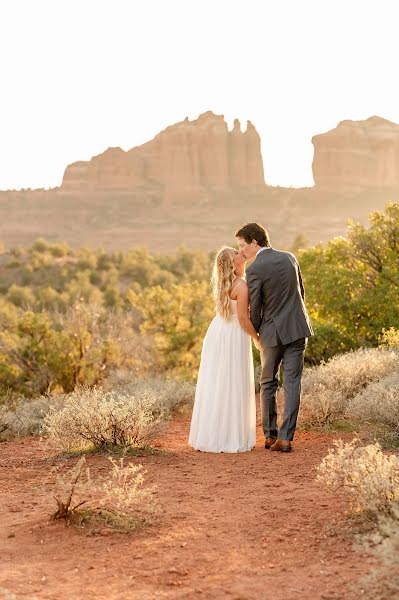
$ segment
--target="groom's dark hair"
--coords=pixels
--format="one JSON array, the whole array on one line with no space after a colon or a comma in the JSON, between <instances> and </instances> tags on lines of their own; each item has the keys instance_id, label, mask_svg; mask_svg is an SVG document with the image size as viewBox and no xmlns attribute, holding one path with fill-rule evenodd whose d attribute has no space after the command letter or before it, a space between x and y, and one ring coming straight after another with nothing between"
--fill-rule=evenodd
<instances>
[{"instance_id":1,"label":"groom's dark hair","mask_svg":"<svg viewBox=\"0 0 399 600\"><path fill-rule=\"evenodd\" d=\"M236 232L235 237L243 238L247 243L251 243L254 239L261 247L270 247L270 241L268 232L266 231L264 227L257 223L247 223L239 228Z\"/></svg>"}]
</instances>

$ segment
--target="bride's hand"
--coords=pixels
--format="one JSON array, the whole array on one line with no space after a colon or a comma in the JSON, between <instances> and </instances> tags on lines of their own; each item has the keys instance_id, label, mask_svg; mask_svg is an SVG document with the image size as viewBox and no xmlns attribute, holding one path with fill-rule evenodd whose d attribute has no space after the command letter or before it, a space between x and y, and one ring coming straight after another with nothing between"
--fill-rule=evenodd
<instances>
[{"instance_id":1,"label":"bride's hand","mask_svg":"<svg viewBox=\"0 0 399 600\"><path fill-rule=\"evenodd\" d=\"M255 339L253 339L254 344L257 349L260 350L260 345L259 336Z\"/></svg>"}]
</instances>

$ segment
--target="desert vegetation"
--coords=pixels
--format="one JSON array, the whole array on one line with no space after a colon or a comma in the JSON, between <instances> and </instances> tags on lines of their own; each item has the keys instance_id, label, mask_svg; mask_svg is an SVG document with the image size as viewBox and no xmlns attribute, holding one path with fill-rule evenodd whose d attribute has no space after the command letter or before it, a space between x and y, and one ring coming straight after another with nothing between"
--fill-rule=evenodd
<instances>
[{"instance_id":1,"label":"desert vegetation","mask_svg":"<svg viewBox=\"0 0 399 600\"><path fill-rule=\"evenodd\" d=\"M399 353L396 349L368 348L338 355L316 367L305 369L303 380L303 413L312 424L321 425L330 424L349 415L360 420L366 420L371 417L371 410L363 410L368 403L371 407L375 401L375 392L379 390L381 394L389 394L390 385L394 386L399 372ZM383 405L380 410L386 412L388 408Z\"/></svg>"},{"instance_id":2,"label":"desert vegetation","mask_svg":"<svg viewBox=\"0 0 399 600\"><path fill-rule=\"evenodd\" d=\"M191 406L195 389L192 383L153 378L132 378L131 372L116 372L104 382L103 387L77 386L74 391L68 394L47 394L33 399L23 398L5 397L0 408L0 438L7 439L17 436L45 435L54 449L60 452L84 451L89 449L106 450L127 450L147 447L163 426L177 410L186 405Z\"/></svg>"},{"instance_id":3,"label":"desert vegetation","mask_svg":"<svg viewBox=\"0 0 399 600\"><path fill-rule=\"evenodd\" d=\"M107 475L93 477L86 463L86 459L82 456L74 466L63 472L58 471L51 489L57 508L52 517L56 519L65 519L69 522L80 523L103 523L112 528L125 531L138 526L152 523L159 509L153 495L155 491L155 487L146 487L143 469L142 465L125 464L123 458L116 460L109 456L109 469Z\"/></svg>"},{"instance_id":4,"label":"desert vegetation","mask_svg":"<svg viewBox=\"0 0 399 600\"><path fill-rule=\"evenodd\" d=\"M97 388L81 387L66 396L62 405L51 405L43 420L43 432L47 435L50 442L60 451L69 451L93 448L98 450L109 449L124 449L145 448L158 435L164 423L172 414L174 408L183 401L189 402L193 395L193 388L188 384L180 387L165 381L162 390L148 382L136 382L128 386L110 391Z\"/></svg>"},{"instance_id":5,"label":"desert vegetation","mask_svg":"<svg viewBox=\"0 0 399 600\"><path fill-rule=\"evenodd\" d=\"M376 347L383 331L392 327L399 330L399 304L397 300L399 291L399 203L389 203L384 212L372 212L369 217L370 226L367 228L349 221L347 237L343 238L335 238L326 244L303 250L299 254L300 264L304 275L307 297L306 301L315 329L315 336L310 340L308 356L308 362L316 364L338 353L361 347Z\"/></svg>"},{"instance_id":6,"label":"desert vegetation","mask_svg":"<svg viewBox=\"0 0 399 600\"><path fill-rule=\"evenodd\" d=\"M71 393L77 385L98 386L116 369L128 369L140 375L148 371L183 380L195 380L200 357L202 339L214 311L209 284L213 254L181 248L171 255L151 254L141 248L112 253L84 248L73 250L66 245L38 239L28 248L1 249L0 260L0 391L3 395L11 391L20 396L34 397L49 393ZM399 328L399 307L397 302L399 275L399 204L390 203L384 212L371 213L369 228L350 223L347 238L335 238L327 244L300 250L301 243L295 243L302 269L307 295L306 303L315 329L315 336L310 339L306 356L307 366L317 365L338 354L363 347L376 348L385 334L385 346ZM255 351L255 365L259 357Z\"/></svg>"},{"instance_id":7,"label":"desert vegetation","mask_svg":"<svg viewBox=\"0 0 399 600\"><path fill-rule=\"evenodd\" d=\"M308 428L291 458L296 465L283 461L267 474L276 489L276 509L264 514L263 483L265 467L256 450L247 457L249 469L231 469L230 456L219 457L224 466L216 475L217 490L224 502L208 504L209 516L204 520L204 503L215 497L215 457L189 454L186 441L188 414L193 399L203 337L214 312L209 283L213 254L179 248L173 255L149 254L144 248L106 254L103 250L73 249L39 239L29 248L1 249L0 260L0 437L13 469L8 500L14 511L15 495L26 496L27 481L45 481L42 497L36 487L31 505L21 504L23 510L36 511L36 523L51 513L55 521L86 527L86 541L94 535L136 530L126 542L135 556L141 528L154 522L164 504L166 517L153 539L154 557L159 550L156 540L166 534L161 563L168 561L167 579L177 578L176 558L189 551L185 538L192 540L194 573L198 562L197 543L206 544L207 553L217 547L210 536L216 527L225 547L240 543L242 533L231 528L232 515L250 527L250 539L264 540L264 525L253 518L254 510L284 531L287 516L279 510L286 500L287 482L297 489L290 513L293 532L301 528L301 538L292 547L297 557L302 538L300 574L315 556L333 565L332 587L354 578L350 526L344 519L346 498L328 503L328 494L320 483L333 490L347 488L353 498L353 510L364 519L383 567L359 583L359 594L373 598L394 598L399 584L395 560L399 549L397 456L385 454L374 440L399 444L399 315L397 306L399 205L389 205L384 213L371 214L369 229L349 224L348 237L306 249L300 235L295 243L306 287L306 302L317 334L309 342L304 377L300 429ZM347 439L356 431L362 442L340 443L331 450L319 468L319 483L315 483L301 449L309 449L321 459L337 429L344 430ZM52 521L56 550L67 547L66 555L80 553L81 540L72 553L67 538ZM338 512L346 535L328 539L328 528ZM250 557L250 580L255 562L263 570L264 545ZM135 579L148 576L140 561L135 572ZM195 541L184 522L186 517L194 523ZM254 350L255 368L259 362L258 352ZM15 527L10 511L11 537ZM23 441L13 438L39 435ZM330 543L318 543L321 535ZM90 556L98 557L97 545ZM149 555L141 552L146 563Z\"/></svg>"},{"instance_id":8,"label":"desert vegetation","mask_svg":"<svg viewBox=\"0 0 399 600\"><path fill-rule=\"evenodd\" d=\"M370 529L367 536L363 535L362 541L367 544L378 560L377 567L357 584L358 591L364 597L369 599L388 600L397 598L399 589L399 571L397 558L399 549L399 458L395 455L388 455L383 453L378 443L363 446L355 439L348 443L338 441L323 460L318 469L318 479L333 490L346 489L351 495L354 509L363 520L371 522L374 527Z\"/></svg>"},{"instance_id":9,"label":"desert vegetation","mask_svg":"<svg viewBox=\"0 0 399 600\"><path fill-rule=\"evenodd\" d=\"M70 451L78 448L133 447L148 444L171 413L182 404L191 403L203 338L214 311L209 285L213 254L179 248L173 255L153 254L139 248L124 252L107 253L102 250L74 249L38 238L30 248L1 249L0 259L0 436L46 433L60 451ZM303 245L300 235L296 242L307 294L306 303L315 328L315 336L310 339L306 355L307 366L303 383L302 421L313 426L331 426L339 421L373 427L377 422L387 435L397 439L399 347L399 306L397 300L399 281L399 204L390 203L384 212L372 212L368 229L350 222L347 238L333 239L328 244L300 250ZM255 368L259 362L258 352L254 350Z\"/></svg>"}]
</instances>

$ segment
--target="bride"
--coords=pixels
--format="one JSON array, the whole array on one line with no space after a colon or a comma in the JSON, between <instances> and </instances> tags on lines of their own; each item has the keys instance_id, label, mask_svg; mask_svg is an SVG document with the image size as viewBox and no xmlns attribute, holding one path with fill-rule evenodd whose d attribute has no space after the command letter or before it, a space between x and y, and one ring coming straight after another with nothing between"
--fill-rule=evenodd
<instances>
[{"instance_id":1,"label":"bride","mask_svg":"<svg viewBox=\"0 0 399 600\"><path fill-rule=\"evenodd\" d=\"M255 447L256 429L256 409L251 337L258 346L258 335L249 319L247 284L243 278L246 259L233 248L223 247L216 256L213 271L212 279L216 309L216 314L209 327L204 339L189 438L189 445L198 450L209 452L228 452L232 453L248 451Z\"/></svg>"}]
</instances>

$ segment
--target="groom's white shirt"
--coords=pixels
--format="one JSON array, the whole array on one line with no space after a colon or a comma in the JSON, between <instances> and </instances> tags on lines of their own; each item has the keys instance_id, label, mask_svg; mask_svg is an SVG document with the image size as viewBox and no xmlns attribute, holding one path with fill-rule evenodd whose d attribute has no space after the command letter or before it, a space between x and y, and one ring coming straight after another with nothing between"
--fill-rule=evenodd
<instances>
[{"instance_id":1,"label":"groom's white shirt","mask_svg":"<svg viewBox=\"0 0 399 600\"><path fill-rule=\"evenodd\" d=\"M258 255L258 254L265 250L269 249L268 248L266 245L265 247L261 247L257 252L255 256L255 259Z\"/></svg>"}]
</instances>

